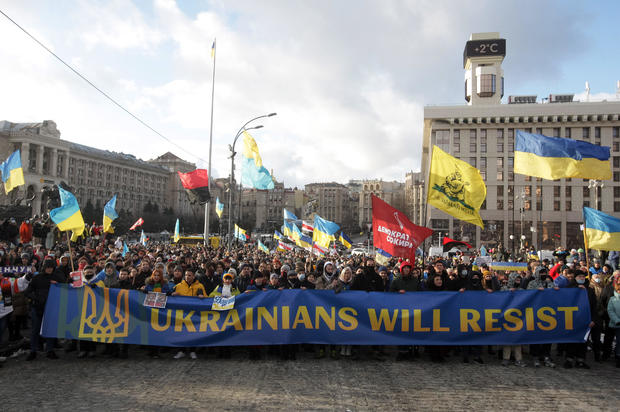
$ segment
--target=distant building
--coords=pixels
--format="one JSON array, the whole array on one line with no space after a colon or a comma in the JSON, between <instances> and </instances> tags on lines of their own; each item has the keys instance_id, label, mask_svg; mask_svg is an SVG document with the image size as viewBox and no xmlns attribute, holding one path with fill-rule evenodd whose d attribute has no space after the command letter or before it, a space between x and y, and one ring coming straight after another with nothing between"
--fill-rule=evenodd
<instances>
[{"instance_id":1,"label":"distant building","mask_svg":"<svg viewBox=\"0 0 620 412\"><path fill-rule=\"evenodd\" d=\"M506 50L505 40L500 38L498 33L473 33L465 48L464 57L466 106L427 106L424 110L422 176L428 175L433 144L479 169L487 187L487 196L481 211L485 229L462 222L432 207L428 207L427 224L436 231L434 241L438 241L439 233L480 246L494 247L502 243L508 250L531 245L537 248L550 249L560 246L575 248L583 247L583 236L579 226L583 223L582 206L590 206L616 216L620 211L620 101L586 102L573 101L573 95L551 95L538 104L536 96L508 96L508 104L501 104L504 88L502 65ZM519 129L543 135L569 138L611 147L613 179L609 181L595 183L598 189L582 179L564 179L552 181L513 174L515 132Z\"/></svg>"},{"instance_id":2,"label":"distant building","mask_svg":"<svg viewBox=\"0 0 620 412\"><path fill-rule=\"evenodd\" d=\"M402 182L390 181L392 182L374 179L372 180L366 180L362 181L361 190L359 197L359 204L358 223L362 230L367 230L369 224L372 224L372 195L379 197L393 207L405 212L405 186Z\"/></svg>"},{"instance_id":3,"label":"distant building","mask_svg":"<svg viewBox=\"0 0 620 412\"><path fill-rule=\"evenodd\" d=\"M405 185L404 189L405 193L405 212L411 221L417 225L424 226L424 206L426 203L424 196L424 179L421 173L407 172L405 178Z\"/></svg>"},{"instance_id":4,"label":"distant building","mask_svg":"<svg viewBox=\"0 0 620 412\"><path fill-rule=\"evenodd\" d=\"M140 210L149 202L160 207L167 206L167 190L171 173L167 168L138 159L133 155L102 150L60 139L60 133L54 121L48 120L39 123L13 123L6 121L0 121L0 157L5 160L16 149L21 149L22 165L26 185L11 192L8 198L5 194L0 195L0 202L7 204L14 198L36 196L32 204L32 214L44 214L47 200L41 196L41 188L64 182L70 186L82 207L89 201L96 207L102 207L117 192L117 209Z\"/></svg>"}]
</instances>

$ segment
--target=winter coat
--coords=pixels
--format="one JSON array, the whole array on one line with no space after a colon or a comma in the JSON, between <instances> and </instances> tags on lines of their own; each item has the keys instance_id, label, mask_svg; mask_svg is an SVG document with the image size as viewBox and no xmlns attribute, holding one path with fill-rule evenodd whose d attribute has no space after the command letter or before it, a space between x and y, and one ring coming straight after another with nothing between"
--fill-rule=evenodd
<instances>
[{"instance_id":1,"label":"winter coat","mask_svg":"<svg viewBox=\"0 0 620 412\"><path fill-rule=\"evenodd\" d=\"M19 278L11 278L0 276L0 319L8 315L14 311L14 309L21 309L21 307L16 307L16 296L20 294L23 298L23 294L19 293L27 289L29 282L25 275ZM23 315L26 313L21 313L18 315Z\"/></svg>"},{"instance_id":2,"label":"winter coat","mask_svg":"<svg viewBox=\"0 0 620 412\"><path fill-rule=\"evenodd\" d=\"M554 287L554 283L541 280L541 279L538 267L537 269L531 280L529 282L527 286L528 291L529 290L541 288L552 288ZM550 279L549 275L547 273L547 279Z\"/></svg>"},{"instance_id":3,"label":"winter coat","mask_svg":"<svg viewBox=\"0 0 620 412\"><path fill-rule=\"evenodd\" d=\"M610 319L609 326L613 328L620 328L620 293L614 290L614 294L609 300L607 308L607 312Z\"/></svg>"},{"instance_id":4,"label":"winter coat","mask_svg":"<svg viewBox=\"0 0 620 412\"><path fill-rule=\"evenodd\" d=\"M374 267L364 267L364 271L353 279L351 287L351 290L360 290L369 292L372 291L383 291L383 283L381 278L375 270Z\"/></svg>"},{"instance_id":5,"label":"winter coat","mask_svg":"<svg viewBox=\"0 0 620 412\"><path fill-rule=\"evenodd\" d=\"M183 280L174 287L174 292L175 292L182 296L206 296L207 295L203 285L199 281L195 280L192 284L188 284L186 280Z\"/></svg>"},{"instance_id":6,"label":"winter coat","mask_svg":"<svg viewBox=\"0 0 620 412\"><path fill-rule=\"evenodd\" d=\"M20 242L24 244L26 243L30 243L32 241L33 233L33 228L31 224L27 223L25 221L21 223L19 231L20 237Z\"/></svg>"},{"instance_id":7,"label":"winter coat","mask_svg":"<svg viewBox=\"0 0 620 412\"><path fill-rule=\"evenodd\" d=\"M24 293L26 296L32 300L32 306L41 316L44 312L45 306L48 296L49 290L51 286L51 281L55 281L58 283L64 283L65 279L64 274L56 270L49 275L43 272L39 272L33 276L31 281Z\"/></svg>"},{"instance_id":8,"label":"winter coat","mask_svg":"<svg viewBox=\"0 0 620 412\"><path fill-rule=\"evenodd\" d=\"M327 289L338 277L335 270L333 270L331 276L326 272L325 267L332 262L325 262L322 268L322 275L318 277L315 283L315 289L320 290ZM332 263L332 268L334 266Z\"/></svg>"},{"instance_id":9,"label":"winter coat","mask_svg":"<svg viewBox=\"0 0 620 412\"><path fill-rule=\"evenodd\" d=\"M245 291L251 283L252 279L251 274L246 277L240 276L236 279L235 284L238 289L241 293L245 292Z\"/></svg>"},{"instance_id":10,"label":"winter coat","mask_svg":"<svg viewBox=\"0 0 620 412\"><path fill-rule=\"evenodd\" d=\"M420 285L419 278L410 275L408 276L401 276L393 281L390 286L389 291L392 292L397 292L401 290L405 290L407 292L412 292L419 291Z\"/></svg>"},{"instance_id":11,"label":"winter coat","mask_svg":"<svg viewBox=\"0 0 620 412\"><path fill-rule=\"evenodd\" d=\"M347 283L344 282L339 279L331 284L330 284L328 288L326 289L333 290L334 290L335 293L339 293L343 291L350 290L351 286L351 282Z\"/></svg>"}]
</instances>

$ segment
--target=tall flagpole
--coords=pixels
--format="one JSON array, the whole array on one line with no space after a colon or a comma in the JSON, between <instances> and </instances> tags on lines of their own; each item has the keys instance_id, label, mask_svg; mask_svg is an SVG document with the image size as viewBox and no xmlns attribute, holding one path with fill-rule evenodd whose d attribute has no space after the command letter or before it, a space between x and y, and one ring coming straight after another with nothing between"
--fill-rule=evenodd
<instances>
[{"instance_id":1,"label":"tall flagpole","mask_svg":"<svg viewBox=\"0 0 620 412\"><path fill-rule=\"evenodd\" d=\"M208 186L209 194L211 193L212 167L211 169L212 153L212 142L213 124L214 102L215 71L216 61L216 40L215 38L212 45L211 54L213 59L212 82L211 116L210 127L209 152L208 169ZM205 215L204 238L204 245L207 246L209 242L209 232L210 224L209 226L210 215L209 211L210 207L210 197L205 206Z\"/></svg>"}]
</instances>

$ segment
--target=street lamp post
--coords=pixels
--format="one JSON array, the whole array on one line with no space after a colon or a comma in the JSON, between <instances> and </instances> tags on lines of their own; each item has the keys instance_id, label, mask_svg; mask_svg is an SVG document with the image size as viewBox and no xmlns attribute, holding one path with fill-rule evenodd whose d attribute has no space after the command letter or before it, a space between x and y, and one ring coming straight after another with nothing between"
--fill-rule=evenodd
<instances>
[{"instance_id":1,"label":"street lamp post","mask_svg":"<svg viewBox=\"0 0 620 412\"><path fill-rule=\"evenodd\" d=\"M241 134L245 131L254 129L258 129L263 127L262 125L258 125L253 127L247 127L247 125L254 121L262 118L271 117L276 115L276 113L271 113L264 115L258 116L249 120L240 128L235 137L232 144L229 147L231 153L230 157L231 161L231 170L229 184L228 214L228 248L230 249L232 241L231 233L232 229L232 221L233 217L232 208L232 196L234 176L234 158L236 154L235 150L235 146L238 139Z\"/></svg>"}]
</instances>

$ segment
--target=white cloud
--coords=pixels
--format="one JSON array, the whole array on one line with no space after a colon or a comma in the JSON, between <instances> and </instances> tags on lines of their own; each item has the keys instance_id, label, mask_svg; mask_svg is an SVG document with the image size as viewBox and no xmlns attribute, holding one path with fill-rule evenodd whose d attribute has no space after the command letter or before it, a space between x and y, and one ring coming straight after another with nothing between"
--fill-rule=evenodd
<instances>
[{"instance_id":1,"label":"white cloud","mask_svg":"<svg viewBox=\"0 0 620 412\"><path fill-rule=\"evenodd\" d=\"M574 46L587 42L586 26L571 23L580 8L558 7L558 3L480 1L474 9L467 3L444 1L272 1L208 2L203 11L187 16L174 0L142 2L77 0L63 4L63 12L51 13L44 6L27 8L15 0L6 11L33 29L33 33L130 110L190 153L184 152L156 136L98 94L6 21L0 21L0 61L12 63L0 65L1 92L10 99L0 99L0 118L15 121L55 120L65 139L106 149L128 152L149 159L169 151L201 165L208 159L212 61L209 53L214 36L218 38L212 175L219 178L229 173L228 147L242 123L255 116L276 111L278 116L261 120L265 128L253 131L266 167L287 185L297 186L316 181L345 181L351 178L374 178L404 180L406 171L419 169L424 105L444 102L462 103L462 49L471 31L499 31L508 40L508 55L504 64L507 88L559 81L566 70L565 57L575 58Z\"/></svg>"}]
</instances>

